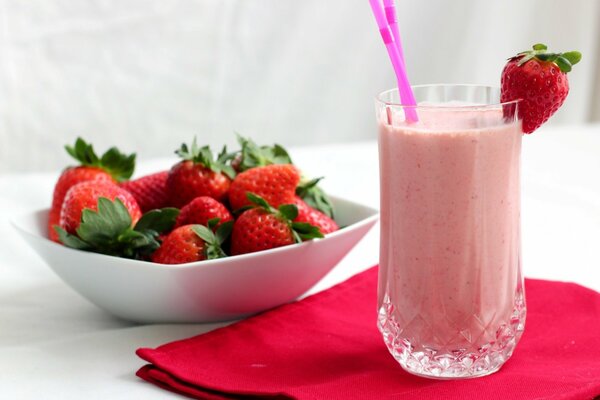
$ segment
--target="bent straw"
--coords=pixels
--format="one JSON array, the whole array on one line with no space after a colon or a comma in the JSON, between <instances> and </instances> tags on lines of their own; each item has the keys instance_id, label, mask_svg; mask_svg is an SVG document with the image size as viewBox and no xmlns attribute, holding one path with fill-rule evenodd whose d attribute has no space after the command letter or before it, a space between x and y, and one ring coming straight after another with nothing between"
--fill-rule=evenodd
<instances>
[{"instance_id":1,"label":"bent straw","mask_svg":"<svg viewBox=\"0 0 600 400\"><path fill-rule=\"evenodd\" d=\"M410 106L415 106L416 102L409 82L407 76L403 60L402 60L390 28L386 19L382 5L379 0L369 0L370 5L389 56L397 79L398 89L402 104L410 107L402 107L407 121L414 122L418 121L416 110Z\"/></svg>"},{"instance_id":2,"label":"bent straw","mask_svg":"<svg viewBox=\"0 0 600 400\"><path fill-rule=\"evenodd\" d=\"M384 7L385 11L386 19L393 35L395 43L399 53L400 58L404 65L405 66L404 56L402 47L397 19L395 4L394 0L383 0Z\"/></svg>"}]
</instances>

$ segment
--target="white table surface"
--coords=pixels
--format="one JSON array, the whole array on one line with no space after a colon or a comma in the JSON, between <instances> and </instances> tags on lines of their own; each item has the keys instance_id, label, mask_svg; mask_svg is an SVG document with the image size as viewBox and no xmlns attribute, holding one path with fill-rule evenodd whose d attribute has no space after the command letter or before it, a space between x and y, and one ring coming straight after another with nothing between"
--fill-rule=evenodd
<instances>
[{"instance_id":1,"label":"white table surface","mask_svg":"<svg viewBox=\"0 0 600 400\"><path fill-rule=\"evenodd\" d=\"M14 174L0 176L0 399L84 399L181 398L137 379L133 373L145 363L133 354L138 347L151 347L211 330L220 325L137 325L113 318L81 297L60 281L15 233L8 222L12 216L48 205L58 172L22 175ZM544 129L524 139L522 221L525 276L577 282L600 291L600 125ZM377 150L375 142L356 143L292 149L293 158L309 175L326 175L325 186L332 194L350 197L373 206L378 206ZM377 226L312 292L321 290L377 263L378 231ZM137 170L142 173L168 166L172 160L165 159L144 163Z\"/></svg>"}]
</instances>

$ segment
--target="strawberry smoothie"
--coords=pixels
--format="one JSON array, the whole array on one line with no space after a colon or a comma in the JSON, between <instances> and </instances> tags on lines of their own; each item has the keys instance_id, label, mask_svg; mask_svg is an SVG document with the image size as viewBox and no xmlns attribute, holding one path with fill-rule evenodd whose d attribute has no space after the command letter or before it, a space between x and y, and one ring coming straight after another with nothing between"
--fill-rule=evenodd
<instances>
[{"instance_id":1,"label":"strawberry smoothie","mask_svg":"<svg viewBox=\"0 0 600 400\"><path fill-rule=\"evenodd\" d=\"M379 300L380 313L379 325L389 349L402 366L413 373L443 378L469 377L488 374L498 369L510 355L523 329L525 312L520 264L520 176L521 122L504 120L501 108L493 108L446 104L442 108L431 105L424 107L420 103L418 124L402 123L402 112L389 107L379 113L379 138L381 193L381 230Z\"/></svg>"}]
</instances>

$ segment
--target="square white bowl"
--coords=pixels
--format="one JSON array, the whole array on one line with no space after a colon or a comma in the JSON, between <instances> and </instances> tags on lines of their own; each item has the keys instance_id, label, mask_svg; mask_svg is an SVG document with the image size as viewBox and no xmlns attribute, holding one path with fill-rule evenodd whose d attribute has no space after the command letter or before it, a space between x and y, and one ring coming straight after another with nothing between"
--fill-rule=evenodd
<instances>
[{"instance_id":1,"label":"square white bowl","mask_svg":"<svg viewBox=\"0 0 600 400\"><path fill-rule=\"evenodd\" d=\"M65 282L84 297L101 308L121 318L144 323L191 322L208 322L234 319L253 314L294 300L307 291L321 279L358 243L377 221L379 212L371 208L343 199L332 197L336 212L336 220L343 228L321 239L259 252L213 260L174 265L166 265L128 259L71 249L53 242L47 239L47 226L48 210L41 210L27 214L13 220L12 224L26 241Z\"/></svg>"}]
</instances>

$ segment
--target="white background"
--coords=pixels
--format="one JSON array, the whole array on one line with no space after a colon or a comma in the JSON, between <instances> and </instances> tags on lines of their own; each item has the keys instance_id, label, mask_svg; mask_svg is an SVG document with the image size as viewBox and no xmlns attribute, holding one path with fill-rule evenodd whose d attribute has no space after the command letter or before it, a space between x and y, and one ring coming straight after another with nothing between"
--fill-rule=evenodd
<instances>
[{"instance_id":1,"label":"white background","mask_svg":"<svg viewBox=\"0 0 600 400\"><path fill-rule=\"evenodd\" d=\"M202 141L216 145L232 141L234 129L265 142L277 141L289 145L337 142L374 138L373 95L394 85L393 73L366 0L50 0L0 0L0 171L62 169L67 161L60 147L81 134L102 148L115 144L127 151L137 151L141 158L170 155L177 145L197 134ZM572 90L568 101L550 123L581 123L600 116L599 42L600 32L600 2L585 0L430 0L426 1L406 0L398 1L399 16L410 77L413 83L467 83L498 84L505 59L537 42L545 42L557 51L579 49L585 56L570 76Z\"/></svg>"}]
</instances>

